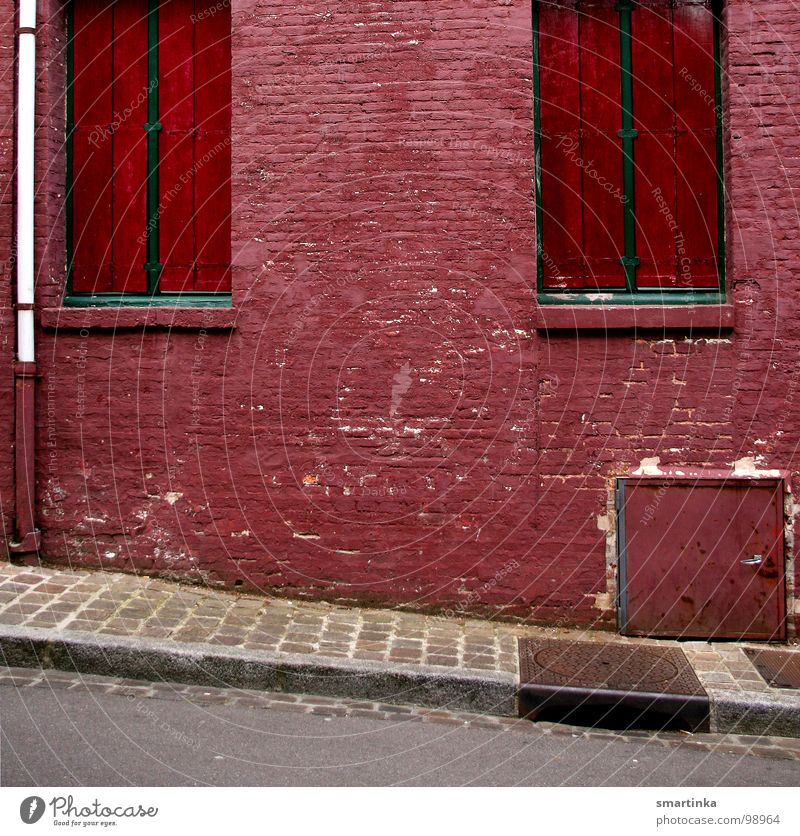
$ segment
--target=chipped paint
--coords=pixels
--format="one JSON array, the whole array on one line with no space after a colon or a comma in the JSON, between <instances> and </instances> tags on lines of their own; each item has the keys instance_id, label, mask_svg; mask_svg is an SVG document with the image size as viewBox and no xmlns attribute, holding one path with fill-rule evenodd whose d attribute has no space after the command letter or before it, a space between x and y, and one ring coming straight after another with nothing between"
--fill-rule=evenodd
<instances>
[{"instance_id":1,"label":"chipped paint","mask_svg":"<svg viewBox=\"0 0 800 836\"><path fill-rule=\"evenodd\" d=\"M614 596L607 592L603 593L595 593L593 596L595 608L602 611L611 611L615 609L615 601Z\"/></svg>"},{"instance_id":2,"label":"chipped paint","mask_svg":"<svg viewBox=\"0 0 800 836\"><path fill-rule=\"evenodd\" d=\"M638 468L634 471L633 475L640 476L659 476L664 474L660 466L661 461L660 457L653 457L651 458L645 458L641 460Z\"/></svg>"},{"instance_id":3,"label":"chipped paint","mask_svg":"<svg viewBox=\"0 0 800 836\"><path fill-rule=\"evenodd\" d=\"M751 456L742 458L733 462L733 475L740 477L783 478L780 470L774 469L768 469L759 467L758 458L764 458L760 456Z\"/></svg>"}]
</instances>

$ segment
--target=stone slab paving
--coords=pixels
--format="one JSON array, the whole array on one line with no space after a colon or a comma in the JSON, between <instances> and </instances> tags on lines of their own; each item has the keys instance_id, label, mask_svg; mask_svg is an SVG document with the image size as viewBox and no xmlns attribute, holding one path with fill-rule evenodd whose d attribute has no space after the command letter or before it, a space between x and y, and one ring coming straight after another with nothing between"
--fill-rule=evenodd
<instances>
[{"instance_id":1,"label":"stone slab paving","mask_svg":"<svg viewBox=\"0 0 800 836\"><path fill-rule=\"evenodd\" d=\"M781 728L781 734L800 734L791 730L794 723L800 730L800 692L772 688L763 681L738 643L676 642L621 637L614 633L559 629L475 619L451 618L386 609L382 610L338 606L317 602L262 597L178 584L164 580L112 572L22 566L0 562L0 625L168 642L308 658L383 664L387 666L420 666L475 674L518 676L517 637L676 645L683 650L710 696L717 729L747 729L748 720L762 716L761 727Z\"/></svg>"},{"instance_id":2,"label":"stone slab paving","mask_svg":"<svg viewBox=\"0 0 800 836\"><path fill-rule=\"evenodd\" d=\"M422 722L454 726L471 726L493 730L499 733L514 732L530 735L550 735L582 739L623 741L633 746L655 745L670 748L680 747L727 754L749 755L780 760L800 761L800 740L783 737L636 731L623 733L544 723L531 723L525 720L404 705L392 705L369 701L330 698L311 695L140 681L52 670L0 667L0 689L48 688L56 691L75 690L123 697L141 714L148 716L147 700L182 701L200 706L227 705L251 709L327 716L360 717L394 723Z\"/></svg>"}]
</instances>

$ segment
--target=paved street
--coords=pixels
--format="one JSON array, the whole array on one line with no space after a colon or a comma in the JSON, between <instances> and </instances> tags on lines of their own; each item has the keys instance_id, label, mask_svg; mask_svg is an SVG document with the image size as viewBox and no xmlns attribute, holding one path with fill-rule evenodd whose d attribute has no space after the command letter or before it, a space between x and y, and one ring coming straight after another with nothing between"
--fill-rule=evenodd
<instances>
[{"instance_id":1,"label":"paved street","mask_svg":"<svg viewBox=\"0 0 800 836\"><path fill-rule=\"evenodd\" d=\"M800 743L795 740L638 733L623 735L457 713L302 696L123 681L52 671L0 669L0 779L4 785L465 785L717 785L796 786L800 781Z\"/></svg>"}]
</instances>

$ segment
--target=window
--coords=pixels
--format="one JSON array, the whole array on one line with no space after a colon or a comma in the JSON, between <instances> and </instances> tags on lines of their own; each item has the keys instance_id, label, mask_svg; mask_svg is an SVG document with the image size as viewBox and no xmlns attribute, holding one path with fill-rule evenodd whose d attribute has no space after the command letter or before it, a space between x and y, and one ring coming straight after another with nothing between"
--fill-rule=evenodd
<instances>
[{"instance_id":1,"label":"window","mask_svg":"<svg viewBox=\"0 0 800 836\"><path fill-rule=\"evenodd\" d=\"M230 5L204 0L73 0L69 9L67 108L67 176L68 304L230 304Z\"/></svg>"},{"instance_id":2,"label":"window","mask_svg":"<svg viewBox=\"0 0 800 836\"><path fill-rule=\"evenodd\" d=\"M650 1L534 2L534 54L538 291L542 303L590 302L599 299L620 303L721 302L724 290L724 251L718 8L706 0L654 0Z\"/></svg>"}]
</instances>

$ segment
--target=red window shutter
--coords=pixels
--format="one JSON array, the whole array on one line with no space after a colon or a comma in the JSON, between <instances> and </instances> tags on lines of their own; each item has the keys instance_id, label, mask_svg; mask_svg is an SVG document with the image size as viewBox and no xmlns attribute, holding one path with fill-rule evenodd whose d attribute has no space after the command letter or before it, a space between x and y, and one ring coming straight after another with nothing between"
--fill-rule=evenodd
<instances>
[{"instance_id":1,"label":"red window shutter","mask_svg":"<svg viewBox=\"0 0 800 836\"><path fill-rule=\"evenodd\" d=\"M674 10L675 94L677 119L676 160L676 212L679 231L678 244L678 275L682 285L698 288L713 288L718 286L718 234L717 114L715 106L715 69L713 16L708 4L680 3Z\"/></svg>"},{"instance_id":2,"label":"red window shutter","mask_svg":"<svg viewBox=\"0 0 800 836\"><path fill-rule=\"evenodd\" d=\"M72 191L72 274L73 290L77 292L106 292L112 290L112 195L113 157L111 132L112 122L113 14L106 0L86 0L74 4L73 78Z\"/></svg>"},{"instance_id":3,"label":"red window shutter","mask_svg":"<svg viewBox=\"0 0 800 836\"><path fill-rule=\"evenodd\" d=\"M177 291L194 290L195 233L194 224L194 44L193 3L185 0L165 0L159 7L160 72L159 95L160 120L162 125L160 136L159 192L159 219L160 258L163 266L160 282L162 291Z\"/></svg>"},{"instance_id":4,"label":"red window shutter","mask_svg":"<svg viewBox=\"0 0 800 836\"><path fill-rule=\"evenodd\" d=\"M160 249L163 268L160 288L165 291L198 291L213 292L230 291L230 8L226 6L209 15L207 5L198 2L196 10L191 0L165 0L160 7L161 99L162 125L160 175Z\"/></svg>"},{"instance_id":5,"label":"red window shutter","mask_svg":"<svg viewBox=\"0 0 800 836\"><path fill-rule=\"evenodd\" d=\"M587 272L583 254L583 210L581 169L576 163L581 155L580 88L578 34L578 15L543 2L539 7L540 112L541 128L540 147L541 165L543 272L544 288L582 288L586 283Z\"/></svg>"},{"instance_id":6,"label":"red window shutter","mask_svg":"<svg viewBox=\"0 0 800 836\"><path fill-rule=\"evenodd\" d=\"M676 190L674 73L673 50L673 13L670 2L660 2L639 6L632 16L632 62L634 70L633 87L635 122L639 135L635 142L636 248L640 263L637 273L637 287L660 287L675 286L677 273L676 240Z\"/></svg>"},{"instance_id":7,"label":"red window shutter","mask_svg":"<svg viewBox=\"0 0 800 836\"><path fill-rule=\"evenodd\" d=\"M588 286L625 288L625 272L620 260L624 253L624 203L622 143L618 136L621 125L619 16L612 3L599 5L588 5L580 16L580 51L582 94L581 116L584 137L582 155L584 210L584 247L588 270Z\"/></svg>"},{"instance_id":8,"label":"red window shutter","mask_svg":"<svg viewBox=\"0 0 800 836\"><path fill-rule=\"evenodd\" d=\"M82 0L74 4L73 70L73 174L72 213L73 291L78 292L125 292L146 290L145 257L146 196L146 140L142 127L146 119L147 87L147 20L136 3L110 3L106 0Z\"/></svg>"},{"instance_id":9,"label":"red window shutter","mask_svg":"<svg viewBox=\"0 0 800 836\"><path fill-rule=\"evenodd\" d=\"M231 216L230 192L231 152L230 141L231 103L230 6L226 4L217 14L198 17L195 32L195 117L196 123L195 146L195 164L197 168L195 183L195 217L197 244L196 289L208 292L227 291L231 288L230 264ZM203 4L198 0L198 10Z\"/></svg>"},{"instance_id":10,"label":"red window shutter","mask_svg":"<svg viewBox=\"0 0 800 836\"><path fill-rule=\"evenodd\" d=\"M114 166L112 187L113 197L113 253L114 279L112 289L117 293L147 291L146 256L146 205L147 139L143 126L147 120L148 69L147 54L147 18L143 4L117 1L114 5L113 83L113 144Z\"/></svg>"},{"instance_id":11,"label":"red window shutter","mask_svg":"<svg viewBox=\"0 0 800 836\"><path fill-rule=\"evenodd\" d=\"M580 13L559 3L539 3L539 30L542 232L544 287L549 288L580 288L625 287L625 276L620 260L624 246L622 162L621 144L616 132L620 129L619 37L618 16L611 3L589 7Z\"/></svg>"},{"instance_id":12,"label":"red window shutter","mask_svg":"<svg viewBox=\"0 0 800 836\"><path fill-rule=\"evenodd\" d=\"M636 276L638 287L668 287L711 289L718 287L718 224L714 28L713 16L708 4L659 1L640 6L633 16L633 50L635 115L639 136L636 142L636 193L637 253L642 261Z\"/></svg>"}]
</instances>

